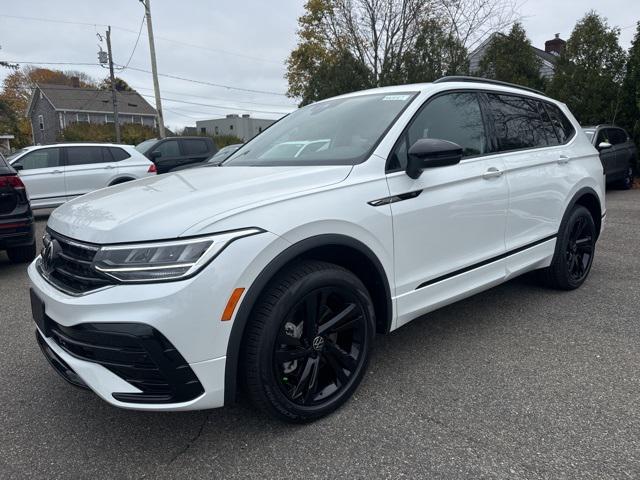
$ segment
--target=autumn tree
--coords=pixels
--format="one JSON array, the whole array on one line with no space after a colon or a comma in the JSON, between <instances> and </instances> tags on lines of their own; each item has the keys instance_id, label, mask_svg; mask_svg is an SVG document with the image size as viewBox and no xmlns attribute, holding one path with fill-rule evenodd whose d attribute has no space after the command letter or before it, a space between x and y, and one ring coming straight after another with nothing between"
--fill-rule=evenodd
<instances>
[{"instance_id":1,"label":"autumn tree","mask_svg":"<svg viewBox=\"0 0 640 480\"><path fill-rule=\"evenodd\" d=\"M606 19L591 10L576 25L556 66L554 77L548 88L548 93L553 97L563 101L568 105L572 112L582 124L593 124L614 122L620 105L620 89L624 74L626 55L618 41L620 33L619 28L609 26Z\"/></svg>"},{"instance_id":2,"label":"autumn tree","mask_svg":"<svg viewBox=\"0 0 640 480\"><path fill-rule=\"evenodd\" d=\"M126 92L132 92L133 90L126 81L119 77L114 78L115 87L117 91ZM106 77L99 83L99 88L105 90L111 90L111 82L110 77Z\"/></svg>"},{"instance_id":3,"label":"autumn tree","mask_svg":"<svg viewBox=\"0 0 640 480\"><path fill-rule=\"evenodd\" d=\"M516 22L512 27L508 35L496 34L486 49L479 66L479 76L503 81L538 89L544 89L544 82L540 74L542 62L534 52L522 24Z\"/></svg>"}]
</instances>

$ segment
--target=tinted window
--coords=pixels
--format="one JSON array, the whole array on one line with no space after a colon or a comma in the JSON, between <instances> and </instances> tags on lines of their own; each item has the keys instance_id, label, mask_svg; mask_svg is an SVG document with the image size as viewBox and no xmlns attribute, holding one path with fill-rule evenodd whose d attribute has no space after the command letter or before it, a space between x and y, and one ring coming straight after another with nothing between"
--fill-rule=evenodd
<instances>
[{"instance_id":1,"label":"tinted window","mask_svg":"<svg viewBox=\"0 0 640 480\"><path fill-rule=\"evenodd\" d=\"M209 150L206 140L183 140L183 145L185 149L185 154L188 155L206 154Z\"/></svg>"},{"instance_id":2,"label":"tinted window","mask_svg":"<svg viewBox=\"0 0 640 480\"><path fill-rule=\"evenodd\" d=\"M566 143L573 135L575 131L572 124L556 105L545 103L545 106L555 127L558 137L561 143Z\"/></svg>"},{"instance_id":3,"label":"tinted window","mask_svg":"<svg viewBox=\"0 0 640 480\"><path fill-rule=\"evenodd\" d=\"M607 128L610 142L612 145L616 145L624 143L627 141L627 134L623 130L616 128L612 128L608 130Z\"/></svg>"},{"instance_id":4,"label":"tinted window","mask_svg":"<svg viewBox=\"0 0 640 480\"><path fill-rule=\"evenodd\" d=\"M449 140L463 147L463 156L467 157L484 154L488 149L482 116L477 95L473 93L454 93L439 96L429 101L416 116L397 144L390 159L388 169L393 170L406 168L407 162L407 150L418 140L426 138Z\"/></svg>"},{"instance_id":5,"label":"tinted window","mask_svg":"<svg viewBox=\"0 0 640 480\"><path fill-rule=\"evenodd\" d=\"M160 152L162 157L171 157L180 156L180 151L179 146L177 140L168 140L159 144L152 152Z\"/></svg>"},{"instance_id":6,"label":"tinted window","mask_svg":"<svg viewBox=\"0 0 640 480\"><path fill-rule=\"evenodd\" d=\"M115 161L120 161L131 157L130 156L124 149L115 147L109 147L109 151L111 152L111 155Z\"/></svg>"},{"instance_id":7,"label":"tinted window","mask_svg":"<svg viewBox=\"0 0 640 480\"><path fill-rule=\"evenodd\" d=\"M546 137L548 145L558 145L560 142L550 117L542 102L535 102L538 110L540 114L542 121L543 128L545 132Z\"/></svg>"},{"instance_id":8,"label":"tinted window","mask_svg":"<svg viewBox=\"0 0 640 480\"><path fill-rule=\"evenodd\" d=\"M542 119L536 107L535 101L521 97L509 95L487 94L491 113L493 117L495 133L497 138L499 151L507 151L526 148L533 148L547 146L547 139Z\"/></svg>"},{"instance_id":9,"label":"tinted window","mask_svg":"<svg viewBox=\"0 0 640 480\"><path fill-rule=\"evenodd\" d=\"M91 164L104 163L102 148L97 146L87 146L83 147L66 147L67 155L67 165L71 166L80 165ZM109 161L110 159L105 160Z\"/></svg>"},{"instance_id":10,"label":"tinted window","mask_svg":"<svg viewBox=\"0 0 640 480\"><path fill-rule=\"evenodd\" d=\"M606 129L600 129L597 136L595 145L599 145L600 143L605 142L610 143L608 132Z\"/></svg>"},{"instance_id":11,"label":"tinted window","mask_svg":"<svg viewBox=\"0 0 640 480\"><path fill-rule=\"evenodd\" d=\"M60 166L60 148L48 148L46 149L32 151L15 162L22 165L24 170L43 168L50 168Z\"/></svg>"}]
</instances>

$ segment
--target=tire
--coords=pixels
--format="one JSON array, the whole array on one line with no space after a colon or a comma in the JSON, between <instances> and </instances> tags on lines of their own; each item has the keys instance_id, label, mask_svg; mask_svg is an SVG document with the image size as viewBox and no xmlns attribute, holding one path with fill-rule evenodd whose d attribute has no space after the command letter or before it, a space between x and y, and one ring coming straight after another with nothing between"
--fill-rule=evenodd
<instances>
[{"instance_id":1,"label":"tire","mask_svg":"<svg viewBox=\"0 0 640 480\"><path fill-rule=\"evenodd\" d=\"M254 405L275 418L293 423L307 423L329 414L348 400L359 384L366 370L375 330L375 313L369 293L361 281L351 272L334 264L310 260L296 263L280 273L268 284L254 308L242 347L242 370L246 389Z\"/></svg>"},{"instance_id":2,"label":"tire","mask_svg":"<svg viewBox=\"0 0 640 480\"><path fill-rule=\"evenodd\" d=\"M619 184L621 189L626 190L628 190L632 188L634 179L633 176L633 170L631 166L629 166L627 171L623 180L621 180Z\"/></svg>"},{"instance_id":3,"label":"tire","mask_svg":"<svg viewBox=\"0 0 640 480\"><path fill-rule=\"evenodd\" d=\"M595 253L596 231L595 224L590 212L583 206L577 204L562 221L557 239L555 252L551 265L541 272L544 282L550 287L563 290L572 290L578 288L584 283L590 271Z\"/></svg>"},{"instance_id":4,"label":"tire","mask_svg":"<svg viewBox=\"0 0 640 480\"><path fill-rule=\"evenodd\" d=\"M9 259L12 263L22 263L31 262L36 256L36 246L35 242L29 245L16 247L7 249L7 255Z\"/></svg>"}]
</instances>

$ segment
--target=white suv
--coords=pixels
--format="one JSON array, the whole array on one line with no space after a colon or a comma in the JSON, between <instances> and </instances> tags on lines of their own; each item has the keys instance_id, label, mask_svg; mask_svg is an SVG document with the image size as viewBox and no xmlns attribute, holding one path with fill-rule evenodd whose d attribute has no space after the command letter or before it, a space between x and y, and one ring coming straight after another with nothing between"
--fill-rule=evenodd
<instances>
[{"instance_id":1,"label":"white suv","mask_svg":"<svg viewBox=\"0 0 640 480\"><path fill-rule=\"evenodd\" d=\"M76 197L98 189L156 174L156 166L132 146L126 145L91 143L69 143L27 147L16 152L8 158L9 163L17 170L28 191L32 209L56 207Z\"/></svg>"},{"instance_id":2,"label":"white suv","mask_svg":"<svg viewBox=\"0 0 640 480\"><path fill-rule=\"evenodd\" d=\"M259 408L281 419L298 423L319 418L350 398L365 373L375 333L387 333L428 312L537 268L549 285L562 289L578 288L587 278L605 215L603 169L596 152L565 105L538 93L518 87L461 77L444 79L428 84L388 87L336 97L297 110L246 144L219 167L186 170L94 192L56 209L49 219L42 254L29 268L33 312L40 346L55 369L71 382L91 389L112 405L141 410L186 410L219 407L233 401L240 386ZM322 148L273 157L275 147L296 142L308 144L322 139Z\"/></svg>"}]
</instances>

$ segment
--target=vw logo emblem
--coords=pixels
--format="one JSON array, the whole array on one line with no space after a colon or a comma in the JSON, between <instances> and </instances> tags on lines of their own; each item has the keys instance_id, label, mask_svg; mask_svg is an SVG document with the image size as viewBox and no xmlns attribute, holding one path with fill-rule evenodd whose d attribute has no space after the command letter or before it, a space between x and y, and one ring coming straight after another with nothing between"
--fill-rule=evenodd
<instances>
[{"instance_id":1,"label":"vw logo emblem","mask_svg":"<svg viewBox=\"0 0 640 480\"><path fill-rule=\"evenodd\" d=\"M313 349L317 351L319 351L323 349L324 345L325 342L323 337L319 336L315 337L312 343Z\"/></svg>"},{"instance_id":2,"label":"vw logo emblem","mask_svg":"<svg viewBox=\"0 0 640 480\"><path fill-rule=\"evenodd\" d=\"M42 251L42 263L43 269L47 272L51 272L55 268L59 255L61 248L59 242L53 238Z\"/></svg>"}]
</instances>

